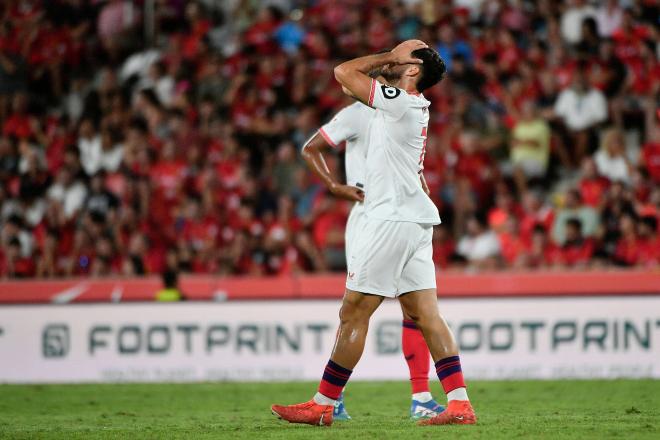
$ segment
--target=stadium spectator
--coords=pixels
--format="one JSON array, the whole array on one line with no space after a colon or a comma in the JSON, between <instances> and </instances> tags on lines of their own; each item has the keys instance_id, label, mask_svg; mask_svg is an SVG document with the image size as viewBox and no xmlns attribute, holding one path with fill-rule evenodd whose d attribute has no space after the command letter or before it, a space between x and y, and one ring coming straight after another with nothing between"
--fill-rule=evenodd
<instances>
[{"instance_id":1,"label":"stadium spectator","mask_svg":"<svg viewBox=\"0 0 660 440\"><path fill-rule=\"evenodd\" d=\"M578 44L582 39L582 25L585 19L595 17L597 11L585 0L569 0L567 6L561 16L561 34L564 41L570 44Z\"/></svg>"},{"instance_id":2,"label":"stadium spectator","mask_svg":"<svg viewBox=\"0 0 660 440\"><path fill-rule=\"evenodd\" d=\"M524 260L526 267L535 269L552 267L558 264L561 260L560 248L553 243L548 234L547 229L538 223L534 228L532 232L527 253Z\"/></svg>"},{"instance_id":3,"label":"stadium spectator","mask_svg":"<svg viewBox=\"0 0 660 440\"><path fill-rule=\"evenodd\" d=\"M552 2L455 1L451 2L366 1L300 2L220 2L198 1L157 2L153 40L145 40L143 2L56 0L0 3L0 277L162 273L166 269L198 273L287 275L302 271L343 270L343 231L347 205L330 197L302 165L299 148L327 118L348 103L333 78L331 69L342 59L390 47L399 39L419 36L441 52L450 68L448 78L427 96L433 105L424 167L431 194L442 213L443 224L436 232L436 265L449 269L477 268L552 267L569 259L583 265L654 266L657 262L658 230L650 223L660 215L660 154L657 104L660 87L656 5L651 2L568 0ZM333 172L341 173L341 151L327 161ZM476 217L489 219L489 225L479 225Z\"/></svg>"},{"instance_id":4,"label":"stadium spectator","mask_svg":"<svg viewBox=\"0 0 660 440\"><path fill-rule=\"evenodd\" d=\"M551 205L547 203L544 199L543 193L537 189L533 189L523 194L522 201L522 209L519 217L520 221L520 238L526 243L530 243L534 231L539 227L543 228L546 232L550 231L553 225L555 214Z\"/></svg>"},{"instance_id":5,"label":"stadium spectator","mask_svg":"<svg viewBox=\"0 0 660 440\"><path fill-rule=\"evenodd\" d=\"M592 240L583 236L582 231L582 222L576 218L568 218L565 223L565 239L560 251L561 259L561 264L567 267L574 268L582 268L586 267L594 252L594 244Z\"/></svg>"},{"instance_id":6,"label":"stadium spectator","mask_svg":"<svg viewBox=\"0 0 660 440\"><path fill-rule=\"evenodd\" d=\"M586 70L578 68L574 73L574 78L571 87L565 89L560 93L554 106L554 112L562 121L569 131L569 141L576 153L574 159L575 163L580 163L583 157L588 153L589 145L593 140L596 126L607 119L607 102L602 92L589 84Z\"/></svg>"},{"instance_id":7,"label":"stadium spectator","mask_svg":"<svg viewBox=\"0 0 660 440\"><path fill-rule=\"evenodd\" d=\"M48 190L47 197L53 202L61 204L65 218L70 220L75 218L83 206L87 193L87 189L85 185L82 181L78 180L71 169L65 166L59 170L53 184Z\"/></svg>"},{"instance_id":8,"label":"stadium spectator","mask_svg":"<svg viewBox=\"0 0 660 440\"><path fill-rule=\"evenodd\" d=\"M528 182L545 178L548 170L550 154L550 143L551 131L546 121L538 117L535 104L530 100L522 102L519 120L514 125L511 133L510 150L511 148L510 158L513 169L513 176L520 193L524 192Z\"/></svg>"},{"instance_id":9,"label":"stadium spectator","mask_svg":"<svg viewBox=\"0 0 660 440\"><path fill-rule=\"evenodd\" d=\"M564 197L563 207L557 210L552 231L552 237L556 244L563 245L568 239L568 232L566 227L569 223L568 220L574 219L579 221L579 227L573 222L572 224L574 228L573 233L578 232L574 229L579 229L580 236L591 237L595 234L599 223L597 211L593 208L584 204L579 192L574 189L567 191Z\"/></svg>"},{"instance_id":10,"label":"stadium spectator","mask_svg":"<svg viewBox=\"0 0 660 440\"><path fill-rule=\"evenodd\" d=\"M589 157L583 160L581 170L581 177L579 183L579 187L580 195L585 204L594 208L598 208L603 202L605 194L609 185L608 179L599 174L596 163L593 158Z\"/></svg>"},{"instance_id":11,"label":"stadium spectator","mask_svg":"<svg viewBox=\"0 0 660 440\"><path fill-rule=\"evenodd\" d=\"M632 166L630 162L626 156L623 135L618 129L610 129L604 133L601 148L595 153L594 158L598 173L611 181L620 181L625 183L629 183L631 178Z\"/></svg>"},{"instance_id":12,"label":"stadium spectator","mask_svg":"<svg viewBox=\"0 0 660 440\"><path fill-rule=\"evenodd\" d=\"M481 269L494 269L498 267L501 250L500 243L497 236L494 232L488 230L486 223L483 219L474 216L467 219L467 233L459 241L456 248L456 253L468 261L470 267Z\"/></svg>"},{"instance_id":13,"label":"stadium spectator","mask_svg":"<svg viewBox=\"0 0 660 440\"><path fill-rule=\"evenodd\" d=\"M621 25L623 17L623 10L619 4L619 0L608 0L601 2L596 12L596 18L598 26L599 35L603 37L611 37L612 35Z\"/></svg>"}]
</instances>

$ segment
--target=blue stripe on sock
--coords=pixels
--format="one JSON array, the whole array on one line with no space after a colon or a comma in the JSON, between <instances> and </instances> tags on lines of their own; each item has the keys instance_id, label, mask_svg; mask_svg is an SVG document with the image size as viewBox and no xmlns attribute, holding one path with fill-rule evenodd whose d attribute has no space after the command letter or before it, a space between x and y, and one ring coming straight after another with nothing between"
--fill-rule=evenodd
<instances>
[{"instance_id":1,"label":"blue stripe on sock","mask_svg":"<svg viewBox=\"0 0 660 440\"><path fill-rule=\"evenodd\" d=\"M442 380L447 377L455 373L463 371L462 370L460 364L455 366L454 366L441 371L437 373L439 379Z\"/></svg>"},{"instance_id":2,"label":"blue stripe on sock","mask_svg":"<svg viewBox=\"0 0 660 440\"><path fill-rule=\"evenodd\" d=\"M347 383L347 379L342 379L335 376L328 372L324 372L322 379L327 382L337 386L342 386L342 387Z\"/></svg>"},{"instance_id":3,"label":"blue stripe on sock","mask_svg":"<svg viewBox=\"0 0 660 440\"><path fill-rule=\"evenodd\" d=\"M352 370L347 369L339 365L331 360L329 360L327 365L336 371L336 372L351 376Z\"/></svg>"},{"instance_id":4,"label":"blue stripe on sock","mask_svg":"<svg viewBox=\"0 0 660 440\"><path fill-rule=\"evenodd\" d=\"M435 365L436 369L437 369L444 365L455 362L460 360L459 356L453 356L441 359L435 363Z\"/></svg>"}]
</instances>

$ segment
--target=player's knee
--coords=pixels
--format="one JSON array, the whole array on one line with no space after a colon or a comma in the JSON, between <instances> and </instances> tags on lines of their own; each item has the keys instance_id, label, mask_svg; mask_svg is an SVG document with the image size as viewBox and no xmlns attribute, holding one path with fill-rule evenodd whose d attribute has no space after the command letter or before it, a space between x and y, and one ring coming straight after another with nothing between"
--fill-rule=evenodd
<instances>
[{"instance_id":1,"label":"player's knee","mask_svg":"<svg viewBox=\"0 0 660 440\"><path fill-rule=\"evenodd\" d=\"M413 321L414 321L419 328L423 328L429 326L433 326L440 319L438 314L436 310L428 310L423 308L419 310L415 310L412 314L411 312L408 313Z\"/></svg>"},{"instance_id":2,"label":"player's knee","mask_svg":"<svg viewBox=\"0 0 660 440\"><path fill-rule=\"evenodd\" d=\"M355 304L345 302L342 306L339 315L341 325L352 323L360 322L369 319L369 315L365 313L365 310Z\"/></svg>"},{"instance_id":3,"label":"player's knee","mask_svg":"<svg viewBox=\"0 0 660 440\"><path fill-rule=\"evenodd\" d=\"M407 304L403 310L404 319L409 319L415 322L415 323L419 323L419 321L424 319L426 314L428 314L429 310L426 310L422 307L420 307L416 304Z\"/></svg>"}]
</instances>

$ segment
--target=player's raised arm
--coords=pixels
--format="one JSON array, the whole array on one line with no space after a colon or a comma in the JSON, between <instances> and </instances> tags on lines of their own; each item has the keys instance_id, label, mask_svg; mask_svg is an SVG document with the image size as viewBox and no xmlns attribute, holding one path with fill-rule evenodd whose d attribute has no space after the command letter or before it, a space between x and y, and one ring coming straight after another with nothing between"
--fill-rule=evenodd
<instances>
[{"instance_id":1,"label":"player's raised arm","mask_svg":"<svg viewBox=\"0 0 660 440\"><path fill-rule=\"evenodd\" d=\"M425 43L419 40L408 40L398 46L389 52L361 57L343 63L334 68L335 77L342 86L346 93L359 99L364 103L369 103L373 89L373 80L368 75L369 72L379 67L391 64L403 65L406 64L421 64L423 61L412 56L412 51L428 47Z\"/></svg>"},{"instance_id":2,"label":"player's raised arm","mask_svg":"<svg viewBox=\"0 0 660 440\"><path fill-rule=\"evenodd\" d=\"M302 150L302 156L308 166L322 181L333 194L338 197L353 201L364 201L364 194L362 190L356 187L342 184L336 181L329 169L323 155L323 150L325 150L330 146L334 146L334 141L328 139L323 133L323 129L320 129L312 138L307 141Z\"/></svg>"}]
</instances>

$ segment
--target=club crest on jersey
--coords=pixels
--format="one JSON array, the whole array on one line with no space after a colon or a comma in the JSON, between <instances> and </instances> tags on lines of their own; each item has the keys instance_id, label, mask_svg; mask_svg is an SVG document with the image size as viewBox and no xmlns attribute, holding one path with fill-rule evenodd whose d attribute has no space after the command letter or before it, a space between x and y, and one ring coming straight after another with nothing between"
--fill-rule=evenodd
<instances>
[{"instance_id":1,"label":"club crest on jersey","mask_svg":"<svg viewBox=\"0 0 660 440\"><path fill-rule=\"evenodd\" d=\"M385 98L388 99L393 99L400 95L401 91L400 89L394 87L383 85L381 85L382 92Z\"/></svg>"}]
</instances>

